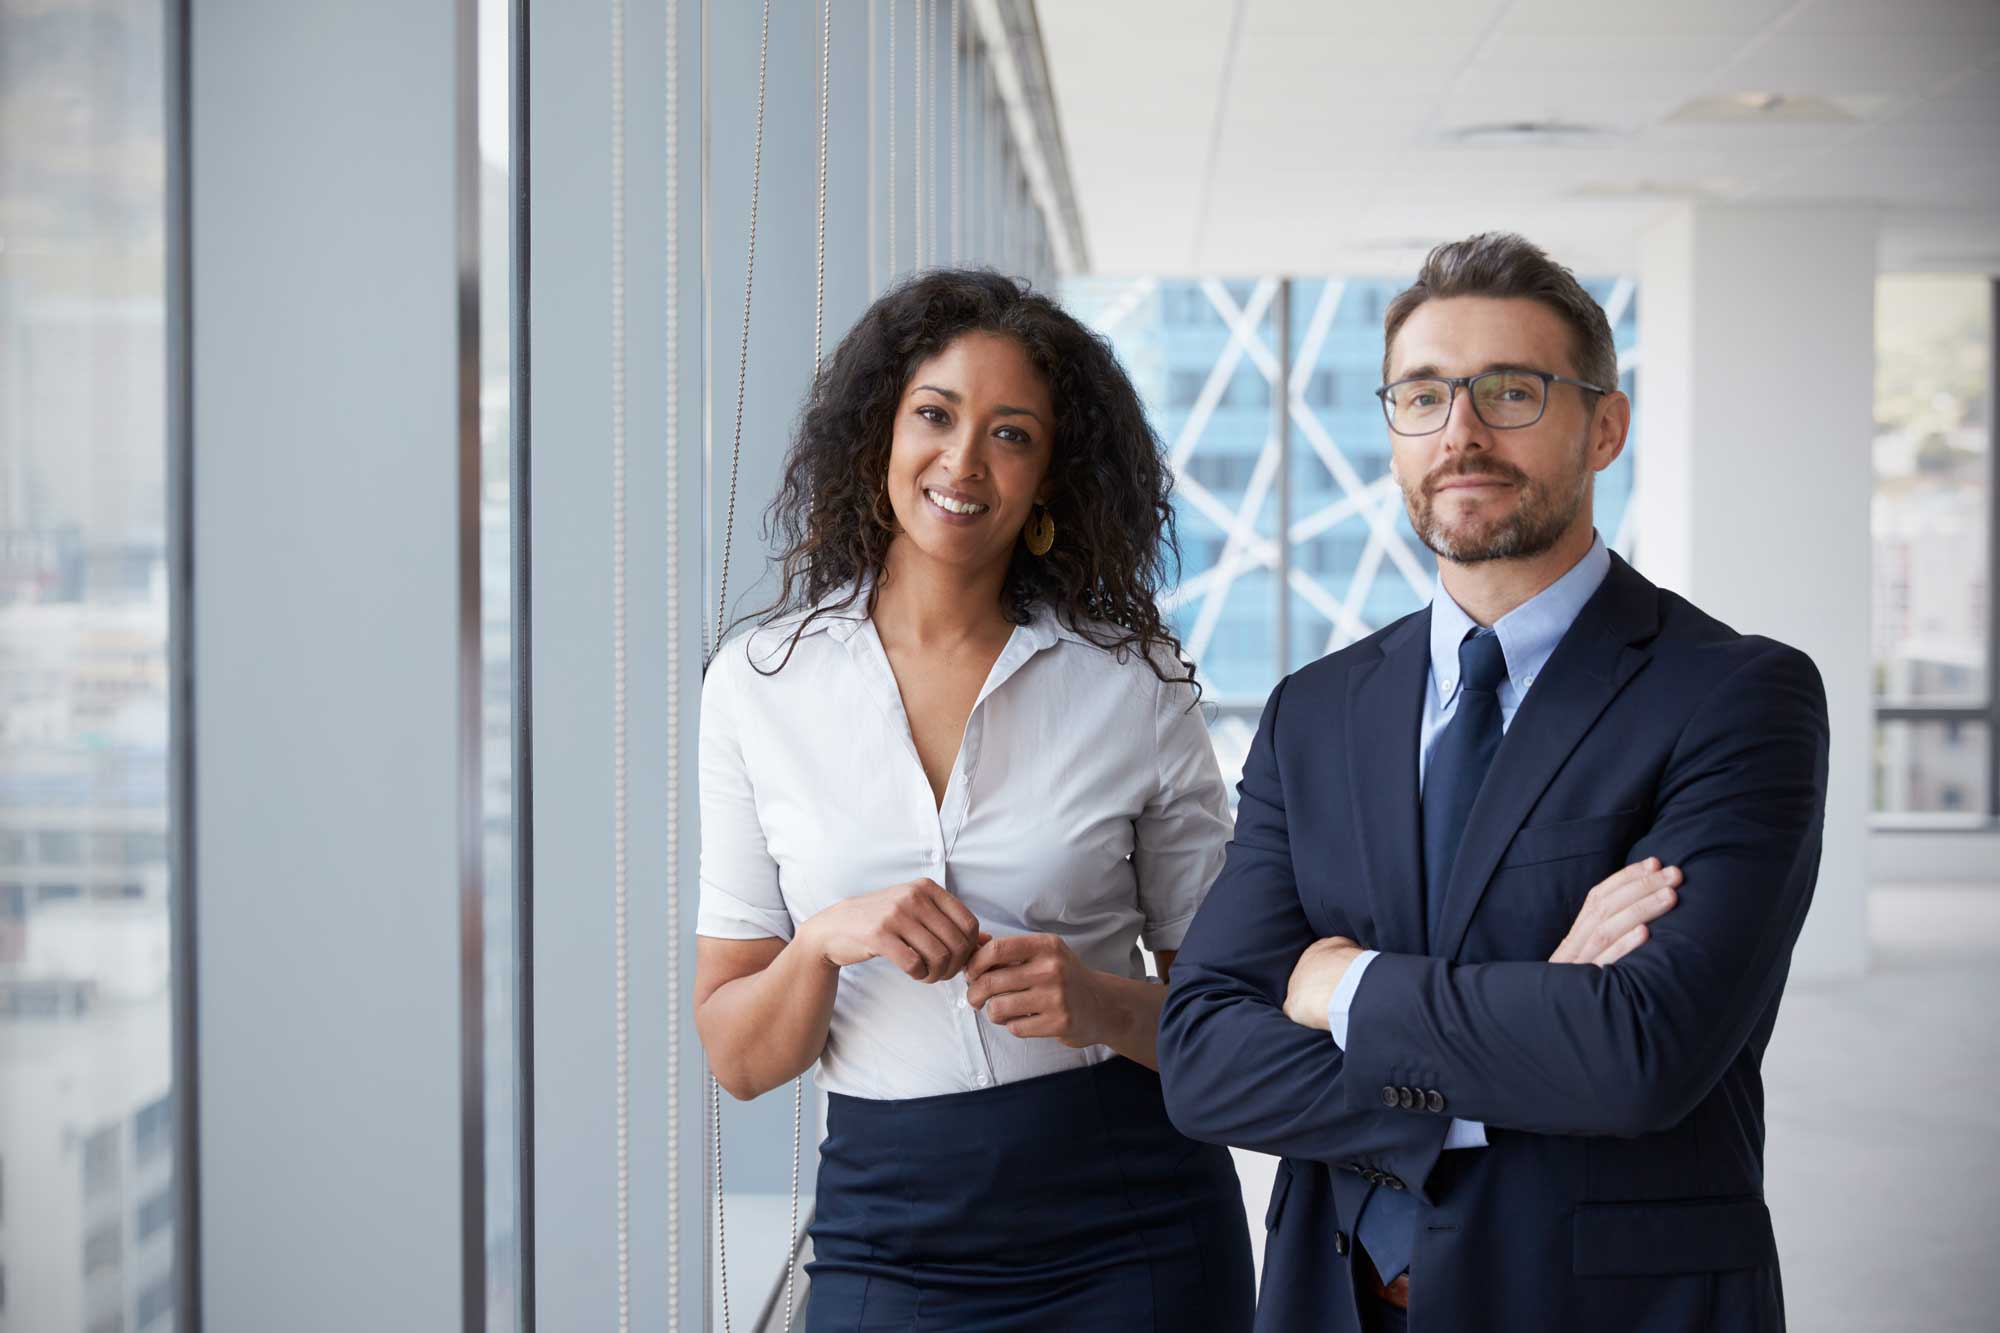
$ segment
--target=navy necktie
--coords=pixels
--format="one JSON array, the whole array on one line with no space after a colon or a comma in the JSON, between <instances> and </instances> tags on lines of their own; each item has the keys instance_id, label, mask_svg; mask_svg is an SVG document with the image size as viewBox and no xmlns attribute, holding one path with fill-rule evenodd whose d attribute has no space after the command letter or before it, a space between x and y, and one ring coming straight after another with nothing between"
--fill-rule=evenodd
<instances>
[{"instance_id":1,"label":"navy necktie","mask_svg":"<svg viewBox=\"0 0 2000 1333\"><path fill-rule=\"evenodd\" d=\"M1454 716L1436 738L1426 769L1421 798L1426 917L1429 946L1434 953L1441 947L1441 924L1447 888L1469 814L1503 737L1502 714L1496 689L1508 674L1500 640L1490 628L1470 632L1459 648L1460 688Z\"/></svg>"},{"instance_id":2,"label":"navy necktie","mask_svg":"<svg viewBox=\"0 0 2000 1333\"><path fill-rule=\"evenodd\" d=\"M1453 718L1437 736L1426 767L1421 800L1426 918L1430 949L1441 948L1441 923L1447 887L1468 816L1504 733L1497 689L1507 674L1501 642L1491 629L1470 631L1459 649L1460 690ZM1409 1193L1378 1184L1365 1204L1355 1231L1383 1279L1390 1282L1408 1269L1423 1208Z\"/></svg>"}]
</instances>

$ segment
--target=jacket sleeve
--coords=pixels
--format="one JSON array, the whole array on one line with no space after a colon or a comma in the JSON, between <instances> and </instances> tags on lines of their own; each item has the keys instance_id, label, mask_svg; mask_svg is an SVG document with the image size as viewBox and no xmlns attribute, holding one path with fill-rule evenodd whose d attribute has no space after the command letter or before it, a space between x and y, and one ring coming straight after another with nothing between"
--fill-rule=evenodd
<instances>
[{"instance_id":1,"label":"jacket sleeve","mask_svg":"<svg viewBox=\"0 0 2000 1333\"><path fill-rule=\"evenodd\" d=\"M1626 858L1629 863L1654 855L1685 873L1677 906L1652 926L1647 942L1612 966L1513 962L1456 965L1432 958L1387 953L1375 960L1355 994L1351 1014L1346 1101L1357 1108L1386 1084L1439 1089L1452 1115L1528 1132L1635 1136L1667 1129L1683 1120L1717 1084L1779 992L1812 894L1819 861L1828 761L1828 723L1824 689L1809 657L1769 642L1711 693L1686 725L1662 775L1654 822Z\"/></svg>"},{"instance_id":2,"label":"jacket sleeve","mask_svg":"<svg viewBox=\"0 0 2000 1333\"><path fill-rule=\"evenodd\" d=\"M1299 904L1275 741L1285 683L1269 699L1244 766L1235 831L1220 875L1196 916L1172 968L1172 983L1163 1008L1158 1049L1167 1109L1175 1125L1189 1137L1338 1166L1368 1167L1398 1177L1420 1196L1449 1128L1446 1119L1396 1115L1344 1095L1349 1073L1341 1050L1326 1033L1293 1023L1282 1011L1291 973L1302 952L1319 938Z\"/></svg>"}]
</instances>

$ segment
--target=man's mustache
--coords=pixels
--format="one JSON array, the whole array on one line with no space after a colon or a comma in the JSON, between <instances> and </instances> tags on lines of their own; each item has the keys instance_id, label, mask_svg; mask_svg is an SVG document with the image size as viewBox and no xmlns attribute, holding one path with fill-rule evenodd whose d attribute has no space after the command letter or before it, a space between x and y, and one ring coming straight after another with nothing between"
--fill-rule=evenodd
<instances>
[{"instance_id":1,"label":"man's mustache","mask_svg":"<svg viewBox=\"0 0 2000 1333\"><path fill-rule=\"evenodd\" d=\"M1514 466L1492 459L1478 459L1444 466L1430 474L1422 484L1425 495L1434 495L1438 487L1450 481L1468 477L1489 477L1516 485L1526 483L1526 474Z\"/></svg>"}]
</instances>

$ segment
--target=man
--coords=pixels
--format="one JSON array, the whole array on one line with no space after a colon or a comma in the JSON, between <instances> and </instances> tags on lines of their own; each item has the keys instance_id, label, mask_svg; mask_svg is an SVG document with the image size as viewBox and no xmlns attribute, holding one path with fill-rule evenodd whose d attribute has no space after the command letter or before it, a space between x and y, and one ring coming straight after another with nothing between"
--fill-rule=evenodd
<instances>
[{"instance_id":1,"label":"man","mask_svg":"<svg viewBox=\"0 0 2000 1333\"><path fill-rule=\"evenodd\" d=\"M1387 312L1383 400L1411 526L1439 558L1432 605L1290 676L1272 693L1244 767L1235 841L1174 966L1158 1047L1170 1116L1189 1135L1281 1155L1269 1209L1258 1330L1774 1330L1784 1326L1779 1273L1762 1187L1762 1059L1817 871L1829 741L1823 689L1810 659L1783 644L1738 634L1608 555L1592 524L1592 481L1622 450L1630 417L1605 316L1569 273L1519 236L1487 234L1438 248Z\"/></svg>"}]
</instances>

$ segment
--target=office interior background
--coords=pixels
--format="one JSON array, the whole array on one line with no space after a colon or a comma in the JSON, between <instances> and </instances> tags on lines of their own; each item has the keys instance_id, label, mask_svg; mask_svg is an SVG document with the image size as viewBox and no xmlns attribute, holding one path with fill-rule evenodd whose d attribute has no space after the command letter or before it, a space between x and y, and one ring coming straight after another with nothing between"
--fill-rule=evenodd
<instances>
[{"instance_id":1,"label":"office interior background","mask_svg":"<svg viewBox=\"0 0 2000 1333\"><path fill-rule=\"evenodd\" d=\"M761 515L815 358L889 282L932 264L987 263L1053 291L1115 343L1172 454L1182 548L1172 618L1199 663L1224 771L1238 767L1260 703L1282 674L1425 603L1435 563L1405 522L1377 403L1381 310L1437 241L1518 229L1575 269L1610 315L1637 419L1625 458L1597 484L1600 531L1644 573L1738 626L1806 648L1828 683L1834 743L1823 871L1768 1062L1769 1185L1795 1327L1990 1329L2000 1304L2000 1042L1991 1016L2000 943L2000 763L1992 437L2000 351L2000 9L1987 0L1343 0L341 0L0 0L0 1333L782 1327L810 1198L820 1098L804 1081L794 1199L794 1097L712 1102L690 1016L699 671L718 624L768 593ZM1271 1165L1238 1155L1254 1224Z\"/></svg>"}]
</instances>

